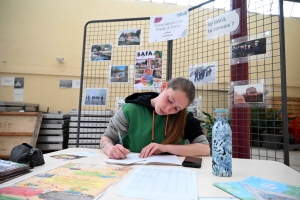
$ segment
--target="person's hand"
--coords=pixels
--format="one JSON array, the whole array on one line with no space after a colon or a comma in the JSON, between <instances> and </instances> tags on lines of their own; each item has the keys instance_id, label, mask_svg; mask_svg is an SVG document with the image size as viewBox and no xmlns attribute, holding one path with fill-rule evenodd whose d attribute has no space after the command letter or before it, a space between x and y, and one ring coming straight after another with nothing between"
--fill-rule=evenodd
<instances>
[{"instance_id":1,"label":"person's hand","mask_svg":"<svg viewBox=\"0 0 300 200\"><path fill-rule=\"evenodd\" d=\"M139 157L144 158L148 157L152 155L156 155L166 152L166 145L159 144L155 143L150 143L150 144L143 148L141 152Z\"/></svg>"},{"instance_id":2,"label":"person's hand","mask_svg":"<svg viewBox=\"0 0 300 200\"><path fill-rule=\"evenodd\" d=\"M123 145L118 144L116 145L111 147L107 155L108 155L109 158L114 159L125 159L126 157L130 152L130 151L122 146Z\"/></svg>"}]
</instances>

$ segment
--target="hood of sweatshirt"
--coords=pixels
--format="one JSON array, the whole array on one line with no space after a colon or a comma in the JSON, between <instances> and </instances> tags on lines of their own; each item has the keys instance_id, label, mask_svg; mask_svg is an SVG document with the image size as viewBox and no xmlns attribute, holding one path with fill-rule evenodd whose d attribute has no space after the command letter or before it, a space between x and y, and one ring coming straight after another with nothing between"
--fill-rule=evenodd
<instances>
[{"instance_id":1,"label":"hood of sweatshirt","mask_svg":"<svg viewBox=\"0 0 300 200\"><path fill-rule=\"evenodd\" d=\"M159 94L155 92L145 92L143 93L135 93L125 98L125 102L128 103L133 103L145 106L151 113L154 109L154 108L151 104L151 99L152 99L158 96Z\"/></svg>"}]
</instances>

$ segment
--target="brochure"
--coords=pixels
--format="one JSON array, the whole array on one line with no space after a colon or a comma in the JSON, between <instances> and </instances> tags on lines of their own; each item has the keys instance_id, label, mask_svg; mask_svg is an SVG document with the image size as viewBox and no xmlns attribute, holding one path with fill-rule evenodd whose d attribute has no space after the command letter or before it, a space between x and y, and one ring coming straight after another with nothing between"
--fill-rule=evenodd
<instances>
[{"instance_id":1,"label":"brochure","mask_svg":"<svg viewBox=\"0 0 300 200\"><path fill-rule=\"evenodd\" d=\"M266 179L258 178L260 177L251 176L244 180L239 182L226 182L214 183L215 186L241 199L246 200L271 200L269 199L276 200L300 200L300 187L295 186L282 183Z\"/></svg>"}]
</instances>

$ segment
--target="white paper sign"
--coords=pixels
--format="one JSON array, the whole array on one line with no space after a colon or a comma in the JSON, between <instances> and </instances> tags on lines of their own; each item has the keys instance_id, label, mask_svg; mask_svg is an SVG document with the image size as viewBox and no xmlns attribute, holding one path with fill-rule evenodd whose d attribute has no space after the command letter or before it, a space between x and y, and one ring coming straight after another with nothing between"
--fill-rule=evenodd
<instances>
[{"instance_id":1,"label":"white paper sign","mask_svg":"<svg viewBox=\"0 0 300 200\"><path fill-rule=\"evenodd\" d=\"M171 40L186 37L188 33L188 27L189 13L187 9L182 11L174 13L162 15L160 16L154 16L150 17L150 27L149 38L149 42L157 42Z\"/></svg>"},{"instance_id":2,"label":"white paper sign","mask_svg":"<svg viewBox=\"0 0 300 200\"><path fill-rule=\"evenodd\" d=\"M4 86L14 86L14 79L16 78L12 77L1 77L1 85Z\"/></svg>"},{"instance_id":3,"label":"white paper sign","mask_svg":"<svg viewBox=\"0 0 300 200\"><path fill-rule=\"evenodd\" d=\"M23 101L24 93L24 89L14 89L14 101Z\"/></svg>"},{"instance_id":4,"label":"white paper sign","mask_svg":"<svg viewBox=\"0 0 300 200\"><path fill-rule=\"evenodd\" d=\"M218 16L214 18L210 19L207 20L207 24L206 28L207 32L207 40L212 39L219 36L219 34L231 32L236 30L239 26L239 15L235 10Z\"/></svg>"},{"instance_id":5,"label":"white paper sign","mask_svg":"<svg viewBox=\"0 0 300 200\"><path fill-rule=\"evenodd\" d=\"M80 88L80 80L72 80L72 88Z\"/></svg>"}]
</instances>

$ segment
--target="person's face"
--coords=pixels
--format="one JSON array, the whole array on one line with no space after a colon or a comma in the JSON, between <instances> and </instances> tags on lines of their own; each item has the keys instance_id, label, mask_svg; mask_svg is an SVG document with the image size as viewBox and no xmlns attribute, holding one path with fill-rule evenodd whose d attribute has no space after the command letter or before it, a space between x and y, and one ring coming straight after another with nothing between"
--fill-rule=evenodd
<instances>
[{"instance_id":1,"label":"person's face","mask_svg":"<svg viewBox=\"0 0 300 200\"><path fill-rule=\"evenodd\" d=\"M155 100L155 105L154 105L156 113L159 115L162 115L175 114L180 111L187 107L189 104L189 100L187 96L184 91L178 90L174 90L171 88L167 88L167 84L169 83L164 83L162 87L162 91L163 90Z\"/></svg>"}]
</instances>

